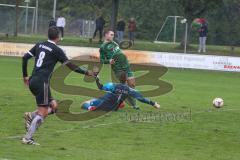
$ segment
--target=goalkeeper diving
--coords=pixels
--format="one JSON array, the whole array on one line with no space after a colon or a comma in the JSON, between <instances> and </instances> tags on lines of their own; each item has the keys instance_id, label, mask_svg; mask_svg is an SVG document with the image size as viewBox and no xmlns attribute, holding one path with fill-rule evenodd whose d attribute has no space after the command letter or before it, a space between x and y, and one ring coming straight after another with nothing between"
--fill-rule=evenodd
<instances>
[{"instance_id":1,"label":"goalkeeper diving","mask_svg":"<svg viewBox=\"0 0 240 160\"><path fill-rule=\"evenodd\" d=\"M126 98L130 96L134 98L143 103L149 104L150 105L158 109L160 108L160 105L156 102L154 102L147 98L144 98L137 90L130 88L127 84L127 73L125 72L121 72L120 74L119 72L119 77L120 83L108 83L104 85L100 83L100 81L98 77L96 77L96 83L99 89L102 90L106 91L107 93L101 97L97 99L93 99L89 101L87 101L82 104L82 108L88 110L96 110L98 109L107 111L118 110L118 109L123 107L123 103Z\"/></svg>"}]
</instances>

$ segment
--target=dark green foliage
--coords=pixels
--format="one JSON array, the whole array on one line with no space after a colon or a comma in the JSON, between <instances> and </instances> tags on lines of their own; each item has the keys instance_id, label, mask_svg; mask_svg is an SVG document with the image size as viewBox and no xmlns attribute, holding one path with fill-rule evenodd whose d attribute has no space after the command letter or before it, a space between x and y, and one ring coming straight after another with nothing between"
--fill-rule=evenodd
<instances>
[{"instance_id":1,"label":"dark green foliage","mask_svg":"<svg viewBox=\"0 0 240 160\"><path fill-rule=\"evenodd\" d=\"M118 16L124 18L127 23L131 17L135 17L137 24L137 38L144 39L153 40L158 32L166 17L166 16L173 15L183 16L187 18L189 23L189 38L190 42L198 42L198 35L197 30L191 30L190 25L193 19L203 17L207 19L209 24L209 30L208 43L213 44L238 45L239 41L240 31L238 30L240 27L240 19L238 15L240 15L240 0L146 0L120 0ZM110 23L111 15L112 0L58 0L57 9L57 15L63 15L70 21L74 21L78 19L94 19L99 15L103 15L106 21L106 27L109 27ZM39 0L39 5L40 9L44 9L44 11L50 18L52 14L53 1L43 0ZM164 28L163 37L167 37L166 40L171 40L172 38L173 26L170 25ZM181 40L184 34L184 30L179 24L178 33L178 41ZM16 0L2 0L2 3L7 3L14 4ZM31 6L35 6L35 0L31 0ZM24 0L20 0L20 5L25 5Z\"/></svg>"}]
</instances>

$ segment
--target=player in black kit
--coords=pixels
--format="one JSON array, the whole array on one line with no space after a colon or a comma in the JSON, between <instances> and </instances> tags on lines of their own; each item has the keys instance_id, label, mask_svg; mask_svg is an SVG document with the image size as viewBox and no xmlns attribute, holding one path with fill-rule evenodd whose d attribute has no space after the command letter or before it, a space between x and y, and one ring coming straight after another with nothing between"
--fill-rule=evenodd
<instances>
[{"instance_id":1,"label":"player in black kit","mask_svg":"<svg viewBox=\"0 0 240 160\"><path fill-rule=\"evenodd\" d=\"M23 56L22 67L23 76L24 82L29 88L33 95L35 96L37 105L38 106L37 111L33 112L29 112L25 113L25 126L27 131L26 135L22 139L22 144L28 144L39 145L32 138L33 134L36 132L37 128L41 125L48 114L55 113L57 108L57 102L52 98L50 90L50 85L49 87L51 75L57 62L60 62L65 65L70 69L78 73L83 74L90 76L93 76L93 72L83 69L72 63L68 59L62 49L55 44L60 40L59 35L59 31L57 27L50 27L48 31L48 41L36 44L30 51ZM35 57L35 63L34 68L32 74L30 78L28 78L27 69L28 60L33 57Z\"/></svg>"}]
</instances>

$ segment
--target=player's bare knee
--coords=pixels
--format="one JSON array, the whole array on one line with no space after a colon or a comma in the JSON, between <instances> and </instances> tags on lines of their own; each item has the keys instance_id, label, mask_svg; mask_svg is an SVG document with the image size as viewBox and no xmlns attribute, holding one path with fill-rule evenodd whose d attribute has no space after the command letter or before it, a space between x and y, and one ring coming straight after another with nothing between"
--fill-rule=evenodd
<instances>
[{"instance_id":1,"label":"player's bare knee","mask_svg":"<svg viewBox=\"0 0 240 160\"><path fill-rule=\"evenodd\" d=\"M58 106L58 104L56 100L52 100L50 103L50 107L53 109L56 109Z\"/></svg>"},{"instance_id":2,"label":"player's bare knee","mask_svg":"<svg viewBox=\"0 0 240 160\"><path fill-rule=\"evenodd\" d=\"M126 82L128 82L128 86L132 88L135 88L135 80L134 79L130 79Z\"/></svg>"},{"instance_id":3,"label":"player's bare knee","mask_svg":"<svg viewBox=\"0 0 240 160\"><path fill-rule=\"evenodd\" d=\"M129 87L134 88L135 88L135 84L130 84Z\"/></svg>"},{"instance_id":4,"label":"player's bare knee","mask_svg":"<svg viewBox=\"0 0 240 160\"><path fill-rule=\"evenodd\" d=\"M48 116L48 107L46 106L38 106L38 109L37 114L45 118Z\"/></svg>"},{"instance_id":5,"label":"player's bare knee","mask_svg":"<svg viewBox=\"0 0 240 160\"><path fill-rule=\"evenodd\" d=\"M58 105L58 104L56 100L52 100L50 103L50 108L51 108L53 113L56 113Z\"/></svg>"}]
</instances>

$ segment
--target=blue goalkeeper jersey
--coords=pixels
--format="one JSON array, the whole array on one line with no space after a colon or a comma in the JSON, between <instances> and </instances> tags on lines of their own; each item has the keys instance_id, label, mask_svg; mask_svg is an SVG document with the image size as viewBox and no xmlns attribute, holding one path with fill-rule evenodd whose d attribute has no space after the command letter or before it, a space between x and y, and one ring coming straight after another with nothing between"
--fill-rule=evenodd
<instances>
[{"instance_id":1,"label":"blue goalkeeper jersey","mask_svg":"<svg viewBox=\"0 0 240 160\"><path fill-rule=\"evenodd\" d=\"M101 83L97 83L99 89L102 90L107 91L107 93L103 96L98 99L101 99L103 101L105 106L113 107L116 106L122 102L129 96L136 98L139 101L143 103L145 103L153 106L156 103L147 98L145 98L136 90L129 87L128 85L119 83L117 84L111 83L107 83L104 85L99 84Z\"/></svg>"}]
</instances>

